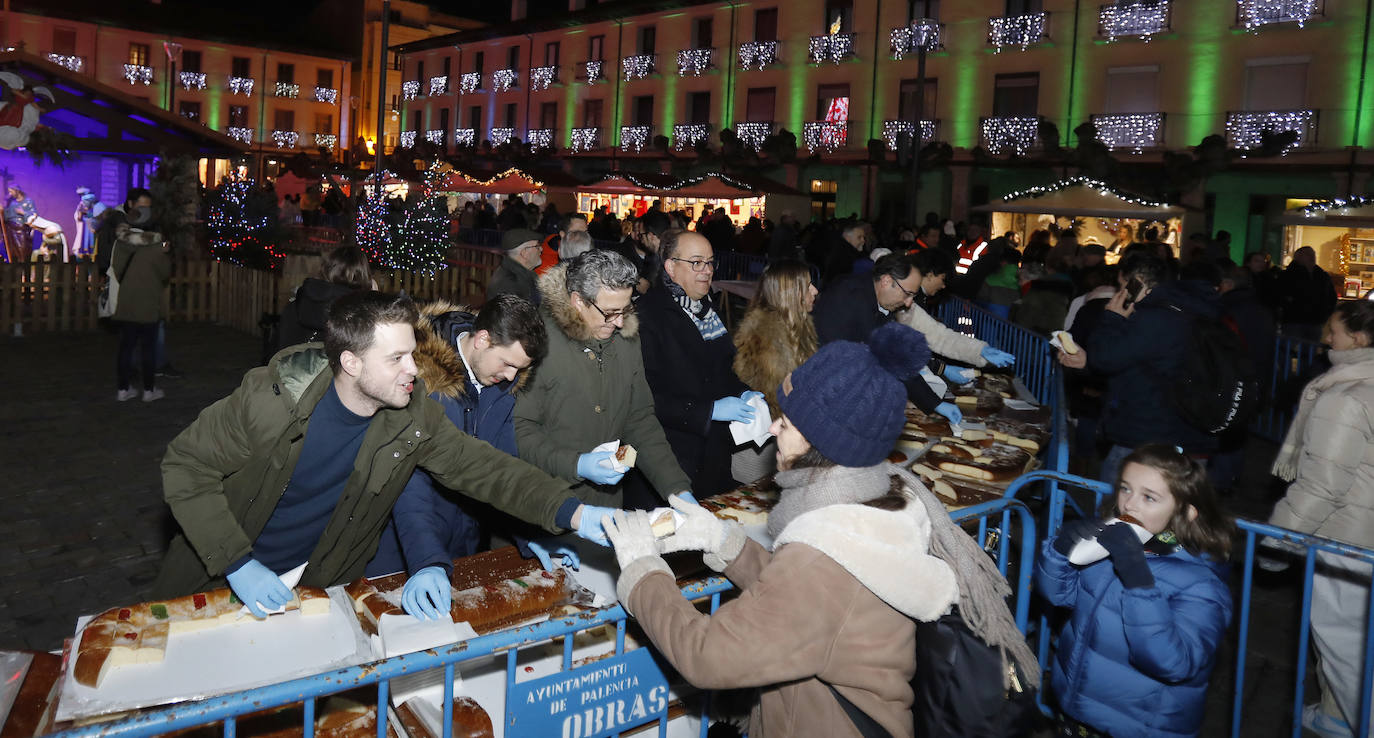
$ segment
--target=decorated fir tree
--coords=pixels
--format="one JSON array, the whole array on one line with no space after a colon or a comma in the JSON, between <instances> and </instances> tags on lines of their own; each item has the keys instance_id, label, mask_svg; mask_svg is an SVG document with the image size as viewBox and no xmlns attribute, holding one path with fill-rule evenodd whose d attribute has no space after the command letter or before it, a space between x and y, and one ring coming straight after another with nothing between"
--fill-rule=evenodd
<instances>
[{"instance_id":1,"label":"decorated fir tree","mask_svg":"<svg viewBox=\"0 0 1374 738\"><path fill-rule=\"evenodd\" d=\"M394 236L382 262L384 266L425 275L430 275L447 267L446 258L449 247L449 220L444 201L440 198L431 195L412 198L406 203L399 217Z\"/></svg>"},{"instance_id":2,"label":"decorated fir tree","mask_svg":"<svg viewBox=\"0 0 1374 738\"><path fill-rule=\"evenodd\" d=\"M388 213L388 206L385 199L380 196L367 197L360 205L356 222L356 237L359 248L367 254L370 261L376 264L384 264L391 247L391 235L387 217Z\"/></svg>"},{"instance_id":3,"label":"decorated fir tree","mask_svg":"<svg viewBox=\"0 0 1374 738\"><path fill-rule=\"evenodd\" d=\"M214 258L250 268L264 270L276 269L281 263L285 255L279 250L279 233L277 205L275 195L257 188L253 180L235 177L226 180L210 193L207 223L211 253Z\"/></svg>"}]
</instances>

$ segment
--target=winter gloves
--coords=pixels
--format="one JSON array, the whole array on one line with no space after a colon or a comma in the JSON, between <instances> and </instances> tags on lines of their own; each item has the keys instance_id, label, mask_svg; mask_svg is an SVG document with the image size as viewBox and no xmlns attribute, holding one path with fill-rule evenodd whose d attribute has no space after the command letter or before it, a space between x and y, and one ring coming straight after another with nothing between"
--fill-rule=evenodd
<instances>
[{"instance_id":1,"label":"winter gloves","mask_svg":"<svg viewBox=\"0 0 1374 738\"><path fill-rule=\"evenodd\" d=\"M1108 526L1097 536L1097 540L1109 553L1114 570L1125 588L1129 589L1154 587L1155 582L1153 575L1146 561L1143 545L1136 533L1128 523L1119 522Z\"/></svg>"},{"instance_id":2,"label":"winter gloves","mask_svg":"<svg viewBox=\"0 0 1374 738\"><path fill-rule=\"evenodd\" d=\"M743 529L739 524L725 521L720 519L694 502L689 503L675 497L670 499L670 505L684 517L684 521L677 527L675 533L660 542L661 551L665 553L684 551L702 551L704 563L714 571L721 572L741 553L745 540Z\"/></svg>"},{"instance_id":3,"label":"winter gloves","mask_svg":"<svg viewBox=\"0 0 1374 738\"><path fill-rule=\"evenodd\" d=\"M629 596L642 578L655 571L662 571L672 577L672 571L658 553L656 540L652 530L649 515L646 511L629 511L617 510L602 519L606 536L614 548L621 572L616 585L616 591L619 602L630 612Z\"/></svg>"}]
</instances>

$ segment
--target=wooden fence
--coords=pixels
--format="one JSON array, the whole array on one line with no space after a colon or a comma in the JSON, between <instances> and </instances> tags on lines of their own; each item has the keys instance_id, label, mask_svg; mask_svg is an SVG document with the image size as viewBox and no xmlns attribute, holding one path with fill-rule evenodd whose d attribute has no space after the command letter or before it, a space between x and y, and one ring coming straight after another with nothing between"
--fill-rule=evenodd
<instances>
[{"instance_id":1,"label":"wooden fence","mask_svg":"<svg viewBox=\"0 0 1374 738\"><path fill-rule=\"evenodd\" d=\"M169 322L216 322L249 333L257 333L262 315L278 313L304 279L319 273L319 253L288 254L281 268L272 272L251 270L197 256L174 256L169 286L164 295L164 309ZM15 335L43 332L91 332L99 327L97 304L102 279L92 262L0 264L0 330ZM502 259L501 250L474 246L456 246L449 253L449 267L428 277L406 272L373 272L379 289L390 292L403 290L417 300L445 299L474 306L482 303L486 284Z\"/></svg>"}]
</instances>

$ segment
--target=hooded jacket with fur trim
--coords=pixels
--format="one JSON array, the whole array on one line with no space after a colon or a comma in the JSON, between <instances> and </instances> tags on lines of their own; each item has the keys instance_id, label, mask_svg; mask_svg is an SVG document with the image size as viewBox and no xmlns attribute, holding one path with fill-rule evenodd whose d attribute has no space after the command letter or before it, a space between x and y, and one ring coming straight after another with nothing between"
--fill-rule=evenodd
<instances>
[{"instance_id":1,"label":"hooded jacket with fur trim","mask_svg":"<svg viewBox=\"0 0 1374 738\"><path fill-rule=\"evenodd\" d=\"M911 501L903 511L887 511L860 504L830 505L801 514L782 531L771 554L752 539L724 573L742 592L710 616L703 615L682 597L672 576L657 571L643 577L625 603L657 647L691 684L704 689L763 688L748 729L751 736L859 736L858 730L830 692L830 684L895 737L913 736L911 679L915 671L915 620L936 620L958 600L956 578L946 563L928 554L931 525L922 505Z\"/></svg>"},{"instance_id":2,"label":"hooded jacket with fur trim","mask_svg":"<svg viewBox=\"0 0 1374 738\"><path fill-rule=\"evenodd\" d=\"M653 396L646 381L638 335L638 318L627 314L622 328L605 341L596 339L571 302L566 285L566 264L550 268L538 281L543 298L540 309L548 334L549 352L515 403L515 433L521 458L560 478L577 481L577 457L612 439L635 447L638 453L637 467L662 498L691 488L690 481L677 462L654 412ZM574 488L579 497L593 504L619 507L623 496L619 487L597 487L586 482Z\"/></svg>"}]
</instances>

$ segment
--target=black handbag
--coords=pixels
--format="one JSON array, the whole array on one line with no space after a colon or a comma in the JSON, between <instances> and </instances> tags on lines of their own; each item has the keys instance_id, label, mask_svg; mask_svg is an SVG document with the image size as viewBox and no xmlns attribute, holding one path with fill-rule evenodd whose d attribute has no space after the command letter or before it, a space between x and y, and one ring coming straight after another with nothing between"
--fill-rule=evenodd
<instances>
[{"instance_id":1,"label":"black handbag","mask_svg":"<svg viewBox=\"0 0 1374 738\"><path fill-rule=\"evenodd\" d=\"M1039 718L1036 696L1019 667L1012 663L1004 667L999 649L987 644L968 628L957 608L934 622L918 622L916 636L917 669L912 685L915 696L913 707L915 734L918 738L1002 738L1028 735L1037 725ZM1013 670L1013 688L1005 688L1004 668Z\"/></svg>"}]
</instances>

